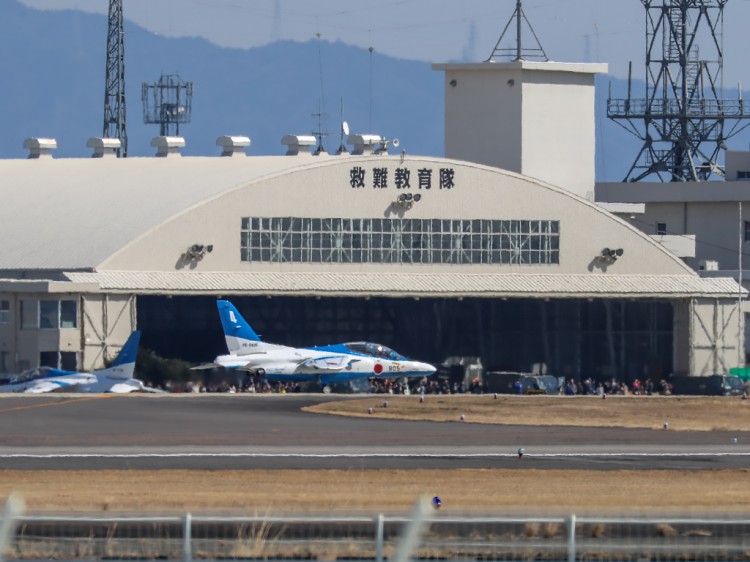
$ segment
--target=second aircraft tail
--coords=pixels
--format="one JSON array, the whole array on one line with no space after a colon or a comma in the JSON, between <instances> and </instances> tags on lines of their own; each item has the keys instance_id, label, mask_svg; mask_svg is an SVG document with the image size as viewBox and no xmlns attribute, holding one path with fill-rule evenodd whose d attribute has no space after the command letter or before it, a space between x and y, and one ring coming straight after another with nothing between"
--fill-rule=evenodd
<instances>
[{"instance_id":1,"label":"second aircraft tail","mask_svg":"<svg viewBox=\"0 0 750 562\"><path fill-rule=\"evenodd\" d=\"M99 371L93 373L100 378L128 380L133 378L138 349L141 333L140 331L133 331L112 363L110 367Z\"/></svg>"}]
</instances>

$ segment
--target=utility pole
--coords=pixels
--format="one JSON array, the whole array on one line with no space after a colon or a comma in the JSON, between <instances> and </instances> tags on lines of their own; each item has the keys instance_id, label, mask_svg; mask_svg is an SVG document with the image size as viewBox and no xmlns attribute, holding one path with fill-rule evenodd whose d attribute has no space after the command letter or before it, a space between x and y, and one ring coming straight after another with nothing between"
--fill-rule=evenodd
<instances>
[{"instance_id":1,"label":"utility pole","mask_svg":"<svg viewBox=\"0 0 750 562\"><path fill-rule=\"evenodd\" d=\"M109 0L108 28L107 41L103 136L105 138L118 138L122 144L117 151L117 157L127 157L126 109L125 96L124 43L124 25L122 0Z\"/></svg>"}]
</instances>

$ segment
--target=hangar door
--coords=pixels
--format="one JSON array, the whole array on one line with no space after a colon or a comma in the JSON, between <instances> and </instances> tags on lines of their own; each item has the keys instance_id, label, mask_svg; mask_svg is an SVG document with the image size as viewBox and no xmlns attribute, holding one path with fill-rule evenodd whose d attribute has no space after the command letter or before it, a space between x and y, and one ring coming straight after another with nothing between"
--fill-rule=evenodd
<instances>
[{"instance_id":1,"label":"hangar door","mask_svg":"<svg viewBox=\"0 0 750 562\"><path fill-rule=\"evenodd\" d=\"M548 373L558 376L604 380L613 377L626 381L646 376L660 378L672 372L674 317L670 301L603 299L396 298L235 297L222 295L235 304L255 330L266 341L300 347L351 341L377 341L413 358L440 364L450 356L479 356L486 370L530 371L536 364L545 364ZM226 352L214 297L184 297L142 296L138 298L138 326L143 331L142 346L163 356L201 363Z\"/></svg>"}]
</instances>

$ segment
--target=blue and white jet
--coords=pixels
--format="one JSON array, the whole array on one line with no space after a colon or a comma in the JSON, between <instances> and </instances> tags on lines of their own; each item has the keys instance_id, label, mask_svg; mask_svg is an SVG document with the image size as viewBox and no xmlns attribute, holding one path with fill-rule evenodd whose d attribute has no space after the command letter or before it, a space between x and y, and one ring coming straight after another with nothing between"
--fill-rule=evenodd
<instances>
[{"instance_id":1,"label":"blue and white jet","mask_svg":"<svg viewBox=\"0 0 750 562\"><path fill-rule=\"evenodd\" d=\"M31 393L64 392L76 392L97 393L101 392L116 393L128 393L138 391L148 391L141 381L133 377L141 331L134 331L128 339L109 368L88 373L61 370L49 367L40 367L29 370L17 375L0 377L0 392Z\"/></svg>"},{"instance_id":2,"label":"blue and white jet","mask_svg":"<svg viewBox=\"0 0 750 562\"><path fill-rule=\"evenodd\" d=\"M355 379L415 377L431 376L437 369L432 365L408 359L389 348L375 343L357 342L307 348L296 348L263 342L230 301L218 300L217 305L229 354L216 357L213 363L194 367L200 369L220 367L231 369L244 370L272 381L318 382L324 391L330 391L330 385L350 382Z\"/></svg>"}]
</instances>

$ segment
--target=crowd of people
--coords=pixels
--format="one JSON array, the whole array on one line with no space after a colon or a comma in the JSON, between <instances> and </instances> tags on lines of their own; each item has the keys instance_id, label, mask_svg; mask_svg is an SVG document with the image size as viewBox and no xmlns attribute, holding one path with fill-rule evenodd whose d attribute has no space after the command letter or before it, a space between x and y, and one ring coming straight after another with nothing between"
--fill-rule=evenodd
<instances>
[{"instance_id":1,"label":"crowd of people","mask_svg":"<svg viewBox=\"0 0 750 562\"><path fill-rule=\"evenodd\" d=\"M561 387L561 394L568 395L598 395L600 396L609 394L616 395L672 395L672 385L664 379L660 379L657 384L650 378L642 380L635 378L629 385L614 378L601 382L588 378L582 381L570 379Z\"/></svg>"},{"instance_id":2,"label":"crowd of people","mask_svg":"<svg viewBox=\"0 0 750 562\"><path fill-rule=\"evenodd\" d=\"M477 378L468 383L432 376L414 380L375 378L369 380L366 387L360 387L361 391L376 394L407 395L414 394L483 394L489 392L485 383ZM213 383L199 383L190 381L184 384L167 384L163 390L174 393L221 393L280 394L321 391L316 385L303 385L298 382L270 381L262 377L248 376L242 384L236 384L225 380ZM655 382L651 379L634 379L629 385L614 378L602 382L587 378L583 380L567 379L560 379L559 394L568 396L579 395L672 395L672 385L664 379ZM513 393L520 394L524 392L519 380L513 387ZM334 392L342 389L333 387Z\"/></svg>"},{"instance_id":3,"label":"crowd of people","mask_svg":"<svg viewBox=\"0 0 750 562\"><path fill-rule=\"evenodd\" d=\"M316 392L321 390L320 386L314 383L302 384L298 382L270 381L262 377L249 376L241 385L226 380L215 382L202 383L190 381L184 384L167 383L163 390L173 393L247 393L254 394ZM369 379L366 386L360 386L359 391L375 394L407 395L414 394L481 394L485 392L484 383L475 378L468 386L457 382L451 384L446 378L434 377L424 377L419 379L409 380L398 378L394 379L376 378ZM346 390L340 387L334 386L332 392Z\"/></svg>"}]
</instances>

